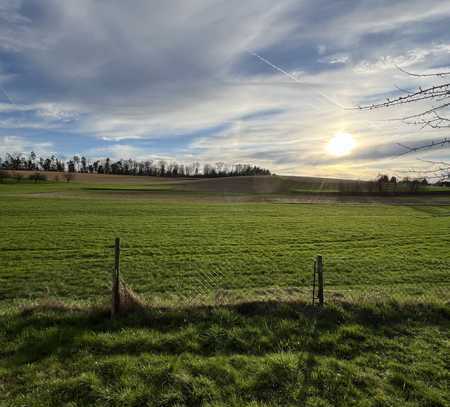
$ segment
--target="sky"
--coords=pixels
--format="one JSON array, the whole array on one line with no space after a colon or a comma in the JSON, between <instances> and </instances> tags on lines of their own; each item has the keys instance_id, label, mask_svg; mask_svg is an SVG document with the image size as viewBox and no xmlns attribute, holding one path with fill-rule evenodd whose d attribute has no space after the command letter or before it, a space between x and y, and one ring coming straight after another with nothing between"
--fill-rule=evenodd
<instances>
[{"instance_id":1,"label":"sky","mask_svg":"<svg viewBox=\"0 0 450 407\"><path fill-rule=\"evenodd\" d=\"M163 159L187 163L194 161L258 164L280 174L370 179L381 173L398 174L423 167L422 159L442 160L448 158L450 146L413 154L399 155L404 150L397 143L415 145L447 136L445 131L408 125L397 119L427 106L411 106L385 110L360 111L351 107L373 103L400 94L400 89L412 89L426 85L426 81L404 74L398 67L411 72L426 73L450 69L450 1L446 0L309 0L245 0L170 0L160 1L138 0L0 0L0 155L10 152L56 154L61 157L83 155L91 159L110 158ZM351 135L353 150L338 156L329 150L334 136L342 133Z\"/></svg>"}]
</instances>

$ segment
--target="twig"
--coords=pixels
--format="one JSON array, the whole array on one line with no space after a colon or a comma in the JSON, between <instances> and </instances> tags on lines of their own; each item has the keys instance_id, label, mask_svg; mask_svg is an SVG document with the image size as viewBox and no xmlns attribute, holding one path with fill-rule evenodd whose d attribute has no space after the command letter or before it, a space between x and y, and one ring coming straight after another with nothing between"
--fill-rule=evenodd
<instances>
[{"instance_id":1,"label":"twig","mask_svg":"<svg viewBox=\"0 0 450 407\"><path fill-rule=\"evenodd\" d=\"M418 74L409 72L397 65L395 65L398 70L410 76L415 77L442 77L450 75L450 71L448 72L440 72L428 74Z\"/></svg>"}]
</instances>

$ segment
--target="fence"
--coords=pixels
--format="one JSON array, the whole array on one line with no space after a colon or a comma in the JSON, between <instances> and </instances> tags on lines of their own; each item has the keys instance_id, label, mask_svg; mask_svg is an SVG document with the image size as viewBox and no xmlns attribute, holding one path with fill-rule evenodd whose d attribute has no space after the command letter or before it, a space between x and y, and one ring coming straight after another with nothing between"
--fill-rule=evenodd
<instances>
[{"instance_id":1,"label":"fence","mask_svg":"<svg viewBox=\"0 0 450 407\"><path fill-rule=\"evenodd\" d=\"M178 307L201 305L221 305L260 301L299 302L320 306L339 302L384 301L389 300L449 303L450 299L450 256L444 250L439 258L436 254L447 244L444 238L438 243L439 251L432 247L426 252L428 241L423 238L424 254L412 250L409 242L392 249L374 250L370 241L354 246L345 247L347 240L337 248L323 243L320 236L316 242L307 240L298 244L296 238L288 239L281 245L269 247L266 242L249 241L244 243L206 245L198 238L193 245L192 240L182 245L159 234L152 245L152 238L141 241L125 233L124 239L114 242L107 235L93 245L92 236L86 237L86 244L81 245L79 240L56 242L53 248L45 243L26 253L13 247L4 252L0 285L0 301L32 301L46 298L65 302L115 304L112 310L113 315L130 304L142 304L160 307ZM111 300L111 286L116 298Z\"/></svg>"},{"instance_id":2,"label":"fence","mask_svg":"<svg viewBox=\"0 0 450 407\"><path fill-rule=\"evenodd\" d=\"M338 289L334 286L327 287L327 272L323 256L319 255L312 262L312 268L309 283L293 287L284 287L268 286L258 290L245 290L247 295L239 297L238 290L224 290L222 283L225 279L224 273L218 271L200 272L190 277L190 281L194 280L197 284L192 285L190 290L181 290L181 282L177 288L162 295L167 298L172 294L177 295L177 301L163 301L159 298L158 304L176 303L185 306L197 304L221 304L234 303L241 301L273 300L278 301L298 301L309 302L314 306L322 307L329 302L340 300L360 301L367 300L405 299L424 302L431 301L449 302L448 279L442 284L421 284L413 283L409 286L403 286L399 284L391 289L385 287L381 288L372 285L355 287L351 289ZM121 250L120 239L116 238L114 248L114 266L112 276L111 314L113 317L122 310L137 306L142 306L147 303L129 287L120 275L120 256ZM328 274L332 275L331 267Z\"/></svg>"},{"instance_id":3,"label":"fence","mask_svg":"<svg viewBox=\"0 0 450 407\"><path fill-rule=\"evenodd\" d=\"M144 304L144 301L140 299L138 295L129 287L125 283L120 277L120 253L121 249L120 242L120 238L116 238L114 248L114 268L112 273L111 308L111 316L113 317L119 313L123 308L127 308L131 306L139 306ZM323 258L319 255L314 261L313 265L312 286L312 305L318 304L319 306L323 306L325 301L324 292L324 271ZM218 279L220 276L213 272L208 276L203 275L198 279L203 290L208 291L217 291L219 282ZM198 291L187 297L187 303L191 303L199 293ZM203 282L200 278L204 278Z\"/></svg>"}]
</instances>

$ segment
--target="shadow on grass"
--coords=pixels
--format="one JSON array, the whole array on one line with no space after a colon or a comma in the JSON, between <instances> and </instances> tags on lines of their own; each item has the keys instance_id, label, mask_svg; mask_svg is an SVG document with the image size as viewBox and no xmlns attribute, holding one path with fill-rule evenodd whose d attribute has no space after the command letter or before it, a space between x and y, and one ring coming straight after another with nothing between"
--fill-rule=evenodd
<instances>
[{"instance_id":1,"label":"shadow on grass","mask_svg":"<svg viewBox=\"0 0 450 407\"><path fill-rule=\"evenodd\" d=\"M211 306L200 306L176 309L148 307L121 315L111 321L107 307L70 307L60 303L44 303L9 314L0 320L3 340L18 345L0 351L0 355L11 358L13 364L29 363L53 356L63 360L83 351L101 355L124 354L138 355L143 353L164 354L181 354L185 352L204 356L227 355L261 355L283 351L301 352L350 359L362 353L382 347L396 348L395 340L389 343L390 338L412 335L415 329L434 327L440 330L447 330L450 319L449 307L445 305L388 302L379 304L336 303L320 308L303 303L259 302L249 302L235 305Z\"/></svg>"},{"instance_id":2,"label":"shadow on grass","mask_svg":"<svg viewBox=\"0 0 450 407\"><path fill-rule=\"evenodd\" d=\"M0 318L0 389L0 400L14 400L14 405L43 406L75 405L98 406L122 405L135 406L199 406L203 405L258 406L328 406L377 405L446 406L446 394L445 344L450 318L448 306L428 303L353 303L337 302L320 309L304 303L262 301L218 306L194 306L183 308L142 307L111 320L107 307L69 306L63 303L48 301L37 305L7 310Z\"/></svg>"}]
</instances>

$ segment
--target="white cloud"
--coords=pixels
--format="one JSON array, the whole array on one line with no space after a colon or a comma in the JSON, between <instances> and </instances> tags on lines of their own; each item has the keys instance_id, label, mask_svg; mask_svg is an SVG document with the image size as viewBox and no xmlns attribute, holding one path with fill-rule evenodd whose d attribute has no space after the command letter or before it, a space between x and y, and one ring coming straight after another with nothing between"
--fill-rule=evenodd
<instances>
[{"instance_id":1,"label":"white cloud","mask_svg":"<svg viewBox=\"0 0 450 407\"><path fill-rule=\"evenodd\" d=\"M340 53L336 54L335 54L325 57L321 58L317 61L324 63L335 64L343 64L347 63L350 59L350 56L346 54Z\"/></svg>"},{"instance_id":2,"label":"white cloud","mask_svg":"<svg viewBox=\"0 0 450 407\"><path fill-rule=\"evenodd\" d=\"M424 132L385 119L401 116L404 110L365 113L338 108L331 100L345 106L352 106L379 98L399 86L406 89L419 83L396 70L395 65L424 72L449 63L449 39L446 32L431 33L438 26L435 22L450 15L450 5L439 1L421 2L358 1L354 4L321 2L223 1L158 2L136 1L132 7L121 1L100 2L43 0L28 9L29 1L5 1L0 8L0 39L9 51L13 50L14 63L21 64L17 72L4 62L0 66L0 82L12 96L14 104L0 103L0 129L9 134L15 129L56 129L75 135L87 135L111 142L111 146L92 149L90 155L109 155L114 158L143 157L151 153L128 143L128 139L174 138L216 127L220 129L194 138L190 145L180 147L174 158L182 160L194 157L206 161L251 161L273 168L278 172L329 175L345 174L354 171L363 176L372 175L376 167L390 165L389 160L362 153L403 140L439 137L439 133ZM358 139L362 158L337 163L327 156L324 147L332 135L339 131L352 132ZM250 56L248 50L260 51L300 80L298 84ZM279 109L280 114L266 117L254 113ZM317 71L317 61L328 64L327 70ZM325 13L335 6L334 13Z\"/></svg>"},{"instance_id":3,"label":"white cloud","mask_svg":"<svg viewBox=\"0 0 450 407\"><path fill-rule=\"evenodd\" d=\"M173 161L177 159L173 156L167 155L154 154L149 152L144 149L136 147L131 145L121 143L117 143L106 147L99 147L91 149L87 152L87 156L91 159L104 159L108 157L113 160L125 160L129 159L140 160L146 160L151 159L155 161L160 160Z\"/></svg>"},{"instance_id":4,"label":"white cloud","mask_svg":"<svg viewBox=\"0 0 450 407\"><path fill-rule=\"evenodd\" d=\"M28 154L32 151L38 154L51 154L54 146L51 142L33 142L29 140L22 137L16 136L0 136L0 156L5 156L7 153Z\"/></svg>"},{"instance_id":5,"label":"white cloud","mask_svg":"<svg viewBox=\"0 0 450 407\"><path fill-rule=\"evenodd\" d=\"M386 70L391 70L396 67L407 68L411 66L417 65L426 61L435 61L442 57L448 58L450 54L450 44L439 44L437 45L407 50L405 52L394 55L383 55L380 57L373 60L364 60L359 62L354 68L357 73L373 73Z\"/></svg>"}]
</instances>

